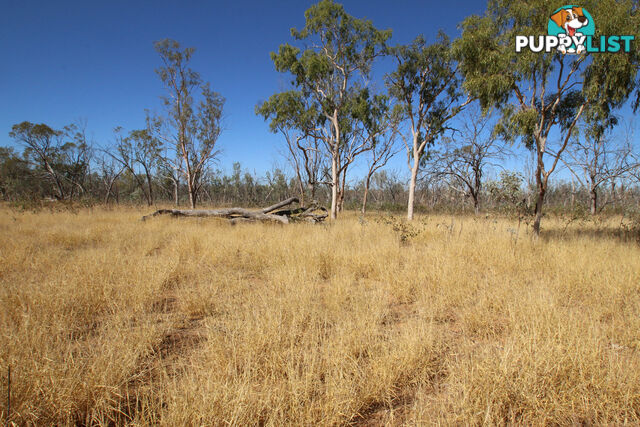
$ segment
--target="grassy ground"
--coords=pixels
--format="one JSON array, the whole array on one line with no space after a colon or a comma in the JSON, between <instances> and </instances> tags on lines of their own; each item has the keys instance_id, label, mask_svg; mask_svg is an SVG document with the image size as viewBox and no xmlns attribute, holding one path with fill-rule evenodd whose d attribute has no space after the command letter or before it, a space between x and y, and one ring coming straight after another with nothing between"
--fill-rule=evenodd
<instances>
[{"instance_id":1,"label":"grassy ground","mask_svg":"<svg viewBox=\"0 0 640 427\"><path fill-rule=\"evenodd\" d=\"M543 238L532 240L525 226L502 219L423 216L409 226L398 220L372 216L363 223L353 214L328 225L295 224L286 226L255 224L232 226L221 220L157 218L141 224L141 211L131 209L82 211L75 213L19 213L4 208L0 213L0 359L2 371L0 418L6 422L7 365L11 366L11 420L19 424L138 424L188 425L439 424L640 423L640 248L634 240L624 241L604 224L568 224L546 218Z\"/></svg>"}]
</instances>

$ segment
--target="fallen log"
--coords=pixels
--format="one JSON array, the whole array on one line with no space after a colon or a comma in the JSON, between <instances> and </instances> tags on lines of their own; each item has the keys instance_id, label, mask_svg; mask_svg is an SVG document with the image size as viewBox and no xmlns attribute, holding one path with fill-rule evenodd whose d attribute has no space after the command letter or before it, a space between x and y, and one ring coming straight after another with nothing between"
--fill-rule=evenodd
<instances>
[{"instance_id":1,"label":"fallen log","mask_svg":"<svg viewBox=\"0 0 640 427\"><path fill-rule=\"evenodd\" d=\"M161 215L169 215L177 217L213 217L226 218L230 220L231 224L236 224L240 222L253 222L257 221L272 222L276 222L286 224L290 222L303 221L315 223L322 222L328 217L328 213L327 209L314 203L307 207L300 207L293 209L277 210L294 203L299 203L297 198L293 197L268 207L255 211L237 207L224 209L198 210L160 209L151 214L142 217L141 220L145 221L150 218Z\"/></svg>"},{"instance_id":2,"label":"fallen log","mask_svg":"<svg viewBox=\"0 0 640 427\"><path fill-rule=\"evenodd\" d=\"M299 203L299 199L295 197L291 197L291 198L285 200L268 207L265 208L261 210L262 213L267 214L273 211L282 207L287 206L293 203Z\"/></svg>"}]
</instances>

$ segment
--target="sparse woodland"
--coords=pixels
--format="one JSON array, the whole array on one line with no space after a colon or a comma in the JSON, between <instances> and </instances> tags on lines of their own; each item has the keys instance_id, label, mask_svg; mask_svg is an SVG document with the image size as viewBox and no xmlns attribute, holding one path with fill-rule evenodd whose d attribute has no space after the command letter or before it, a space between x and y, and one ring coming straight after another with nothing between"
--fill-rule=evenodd
<instances>
[{"instance_id":1,"label":"sparse woodland","mask_svg":"<svg viewBox=\"0 0 640 427\"><path fill-rule=\"evenodd\" d=\"M535 28L548 17L537 9L547 7L542 1L521 9L493 5L485 17L472 16L461 22L462 36L453 40L441 32L431 41L421 35L408 45L393 45L391 30L379 30L369 21L352 17L340 4L324 1L309 8L303 28L292 31L292 37L270 54L276 70L291 81L290 88L256 104L255 113L265 119L265 129L282 137L283 166L259 176L243 169L240 158L226 174L215 162L221 150L225 98L189 64L197 50L167 39L154 43L159 59L156 73L165 88L163 113L149 114L139 129L126 130L115 126L112 141L94 141L87 138L87 123L74 123L61 129L26 121L14 125L8 134L20 149L0 148L0 197L19 206L35 209L52 201L90 205L166 205L194 209L199 205L246 208L269 205L296 195L303 205L313 200L327 207L333 220L345 209L405 211L410 221L414 212L509 212L531 217L537 235L544 211L597 215L603 212L636 214L639 199L638 165L640 158L632 120L618 113L625 104L638 105L638 53L619 55L573 55L524 53L513 56L510 40L517 28L495 25L503 17L514 17ZM619 31L637 32L635 7L622 0L589 4L594 13L616 9L632 16ZM394 66L378 87L366 84L381 58L388 58ZM389 168L389 161L396 156L406 157L408 169ZM597 23L603 28L613 25L605 20L611 14L603 12Z\"/></svg>"},{"instance_id":2,"label":"sparse woodland","mask_svg":"<svg viewBox=\"0 0 640 427\"><path fill-rule=\"evenodd\" d=\"M224 142L225 96L190 63L198 51L168 38L155 43L164 106L133 130L115 126L111 141L93 141L88 122L74 122L60 129L26 120L7 130L15 147L0 147L0 397L0 422L9 425L279 425L640 424L640 148L632 122L640 105L639 53L564 55L557 52L515 54L511 39L523 28L547 27L549 2L490 1L485 15L464 18L457 39L440 34L418 35L407 45L394 44L392 29L380 29L330 0L312 5L271 57L275 69L289 85L251 107L264 121L265 130L281 137L282 166L256 176L237 159L228 171L218 161ZM640 36L640 12L636 1L584 1L603 31ZM377 85L369 83L381 60L392 66Z\"/></svg>"}]
</instances>

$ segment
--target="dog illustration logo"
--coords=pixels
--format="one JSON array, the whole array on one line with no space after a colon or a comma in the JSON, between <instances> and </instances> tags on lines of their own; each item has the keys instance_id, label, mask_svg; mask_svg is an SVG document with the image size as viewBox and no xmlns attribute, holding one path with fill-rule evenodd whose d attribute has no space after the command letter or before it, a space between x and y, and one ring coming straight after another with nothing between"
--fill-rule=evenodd
<instances>
[{"instance_id":1,"label":"dog illustration logo","mask_svg":"<svg viewBox=\"0 0 640 427\"><path fill-rule=\"evenodd\" d=\"M573 5L566 5L556 10L550 17L548 27L548 35L557 36L560 40L558 50L562 53L580 54L586 51L585 42L587 36L593 36L595 32L595 26L592 17L586 9ZM563 42L563 38L569 38Z\"/></svg>"}]
</instances>

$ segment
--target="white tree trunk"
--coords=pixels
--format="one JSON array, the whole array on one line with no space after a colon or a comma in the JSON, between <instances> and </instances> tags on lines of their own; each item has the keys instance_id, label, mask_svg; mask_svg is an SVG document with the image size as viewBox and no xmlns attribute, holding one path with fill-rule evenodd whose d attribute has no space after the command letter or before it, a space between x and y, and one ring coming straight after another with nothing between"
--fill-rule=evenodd
<instances>
[{"instance_id":1,"label":"white tree trunk","mask_svg":"<svg viewBox=\"0 0 640 427\"><path fill-rule=\"evenodd\" d=\"M338 160L335 154L332 157L332 189L331 212L331 219L333 220L337 219L338 205L338 191L339 187L338 176Z\"/></svg>"},{"instance_id":2,"label":"white tree trunk","mask_svg":"<svg viewBox=\"0 0 640 427\"><path fill-rule=\"evenodd\" d=\"M415 191L418 171L419 165L419 159L416 155L414 158L413 166L411 169L411 178L409 186L408 206L407 213L407 218L410 222L414 217L414 213Z\"/></svg>"}]
</instances>

